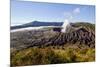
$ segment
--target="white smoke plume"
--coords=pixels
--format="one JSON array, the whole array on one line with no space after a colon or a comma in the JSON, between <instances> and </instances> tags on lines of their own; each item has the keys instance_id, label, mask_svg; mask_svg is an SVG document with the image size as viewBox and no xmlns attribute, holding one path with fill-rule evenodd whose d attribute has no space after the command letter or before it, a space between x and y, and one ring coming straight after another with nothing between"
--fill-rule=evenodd
<instances>
[{"instance_id":1,"label":"white smoke plume","mask_svg":"<svg viewBox=\"0 0 100 67\"><path fill-rule=\"evenodd\" d=\"M69 21L73 20L74 17L80 13L80 7L79 9L78 7L74 9L70 12L64 12L63 14L65 18L68 18L66 19L65 20L63 24L62 27L63 28L61 32L69 32L72 27L71 26Z\"/></svg>"},{"instance_id":2,"label":"white smoke plume","mask_svg":"<svg viewBox=\"0 0 100 67\"><path fill-rule=\"evenodd\" d=\"M71 28L69 21L66 19L63 24L62 27L63 29L60 31L64 33L69 31L70 26Z\"/></svg>"}]
</instances>

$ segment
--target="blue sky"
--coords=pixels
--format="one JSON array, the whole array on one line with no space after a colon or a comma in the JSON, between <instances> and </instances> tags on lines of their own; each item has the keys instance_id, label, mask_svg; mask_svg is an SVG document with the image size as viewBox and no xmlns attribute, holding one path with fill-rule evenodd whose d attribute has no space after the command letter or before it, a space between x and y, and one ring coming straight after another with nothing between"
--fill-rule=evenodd
<instances>
[{"instance_id":1,"label":"blue sky","mask_svg":"<svg viewBox=\"0 0 100 67\"><path fill-rule=\"evenodd\" d=\"M11 25L23 24L28 23L32 21L41 21L56 22L62 22L66 19L67 19L71 22L86 22L95 23L95 6L91 5L81 5L69 4L65 4L45 3L34 2L28 1L23 1L11 0Z\"/></svg>"}]
</instances>

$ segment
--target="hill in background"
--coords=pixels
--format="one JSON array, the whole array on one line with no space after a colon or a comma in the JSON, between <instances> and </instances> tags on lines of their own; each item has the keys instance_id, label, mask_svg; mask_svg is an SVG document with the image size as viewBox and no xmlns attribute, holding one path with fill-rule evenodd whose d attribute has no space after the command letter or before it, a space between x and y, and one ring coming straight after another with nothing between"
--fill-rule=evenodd
<instances>
[{"instance_id":1,"label":"hill in background","mask_svg":"<svg viewBox=\"0 0 100 67\"><path fill-rule=\"evenodd\" d=\"M11 30L16 29L24 28L29 27L33 27L46 26L60 26L64 23L62 22L42 22L38 21L35 21L21 25L15 26L11 26Z\"/></svg>"}]
</instances>

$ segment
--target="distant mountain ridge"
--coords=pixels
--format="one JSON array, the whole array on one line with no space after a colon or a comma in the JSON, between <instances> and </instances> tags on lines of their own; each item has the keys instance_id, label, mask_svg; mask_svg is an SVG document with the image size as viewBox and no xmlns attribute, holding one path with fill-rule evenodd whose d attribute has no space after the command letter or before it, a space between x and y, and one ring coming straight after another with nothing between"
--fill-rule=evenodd
<instances>
[{"instance_id":1,"label":"distant mountain ridge","mask_svg":"<svg viewBox=\"0 0 100 67\"><path fill-rule=\"evenodd\" d=\"M14 29L16 29L28 27L33 27L46 26L60 26L64 23L62 22L42 22L38 21L35 21L21 25L15 26L11 26L11 30Z\"/></svg>"}]
</instances>

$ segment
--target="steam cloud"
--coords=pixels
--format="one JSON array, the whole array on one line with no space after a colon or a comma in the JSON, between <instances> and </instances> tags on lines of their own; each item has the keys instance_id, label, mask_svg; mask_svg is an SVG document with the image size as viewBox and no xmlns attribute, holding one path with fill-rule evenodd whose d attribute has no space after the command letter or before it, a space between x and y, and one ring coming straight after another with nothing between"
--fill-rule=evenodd
<instances>
[{"instance_id":1,"label":"steam cloud","mask_svg":"<svg viewBox=\"0 0 100 67\"><path fill-rule=\"evenodd\" d=\"M63 24L62 27L64 28L60 31L64 33L69 31L70 27L71 27L69 21L66 19Z\"/></svg>"},{"instance_id":2,"label":"steam cloud","mask_svg":"<svg viewBox=\"0 0 100 67\"><path fill-rule=\"evenodd\" d=\"M65 19L66 17L67 19L66 18L62 26L63 30L62 28L62 32L66 32L70 31L71 27L70 22L69 21L73 19L75 16L76 15L80 13L80 8L76 8L74 9L70 12L64 12Z\"/></svg>"}]
</instances>

